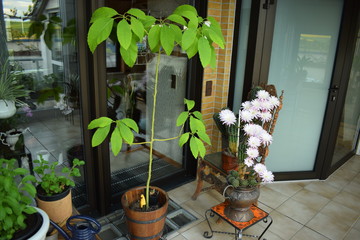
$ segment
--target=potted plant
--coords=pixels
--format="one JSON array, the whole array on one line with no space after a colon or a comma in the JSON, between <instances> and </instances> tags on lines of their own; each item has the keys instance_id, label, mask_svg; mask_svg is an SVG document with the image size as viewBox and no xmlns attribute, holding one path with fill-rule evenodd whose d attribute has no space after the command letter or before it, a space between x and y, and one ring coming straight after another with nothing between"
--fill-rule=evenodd
<instances>
[{"instance_id":1,"label":"potted plant","mask_svg":"<svg viewBox=\"0 0 360 240\"><path fill-rule=\"evenodd\" d=\"M79 168L77 167L84 165L85 162L75 158L71 168L67 167L62 168L61 173L57 168L58 162L56 161L51 163L44 159L40 154L40 160L34 160L33 162L38 165L34 167L34 172L38 174L39 180L36 181L37 185L37 190L36 199L38 207L44 210L49 216L51 220L60 225L64 224L68 218L72 215L73 210L72 206L71 189L75 184L72 178L81 176Z\"/></svg>"},{"instance_id":2,"label":"potted plant","mask_svg":"<svg viewBox=\"0 0 360 240\"><path fill-rule=\"evenodd\" d=\"M9 59L3 63L1 67L0 80L0 119L4 119L8 118L12 116L16 113L16 104L23 105L25 104L18 99L22 97L28 96L29 91L24 89L24 86L20 84L19 80L20 74L15 70L11 70L12 66L9 63Z\"/></svg>"},{"instance_id":3,"label":"potted plant","mask_svg":"<svg viewBox=\"0 0 360 240\"><path fill-rule=\"evenodd\" d=\"M180 147L189 142L190 149L195 159L199 156L204 157L206 150L203 142L210 144L210 140L207 134L201 113L197 111L191 111L196 103L192 100L184 99L187 110L181 113L177 119L176 126L181 127L179 135L168 139L156 139L154 132L158 86L160 61L162 54L170 55L175 46L180 46L190 59L198 53L203 67L209 65L215 69L216 63L216 55L214 45L224 48L224 40L219 23L213 17L203 18L199 16L195 8L189 5L181 5L170 15L163 19L157 19L138 9L133 8L121 15L112 8L104 7L97 9L92 15L90 28L88 34L88 46L93 53L97 46L109 37L113 29L115 29L120 48L120 53L125 64L132 67L136 61L138 54L138 44L145 40L156 60L152 104L151 119L150 124L151 128L149 141L135 144L147 144L150 148L148 178L145 187L140 187L127 191L122 198L122 203L127 219L135 219L135 221L127 221L129 232L133 239L139 237L150 239L160 239L163 229L168 201L168 197L165 191L155 187L150 187L153 156L153 147L155 142L178 139ZM110 140L112 151L115 156L119 153L123 142L134 144L134 132L138 132L138 127L134 120L128 118L113 120L107 117L101 117L90 122L88 129L96 129L92 139L92 147L97 146L103 142L112 130ZM157 190L159 194L156 211L149 205L150 189ZM183 133L187 121L189 121L190 131ZM150 224L152 222L157 224Z\"/></svg>"},{"instance_id":4,"label":"potted plant","mask_svg":"<svg viewBox=\"0 0 360 240\"><path fill-rule=\"evenodd\" d=\"M1 204L0 213L0 239L20 239L41 240L45 239L46 234L49 227L49 219L45 212L40 209L30 206L36 193L36 188L31 184L35 181L35 177L31 175L28 175L28 170L21 168L16 168L15 162L17 163L16 159L7 160L0 158L0 206Z\"/></svg>"},{"instance_id":5,"label":"potted plant","mask_svg":"<svg viewBox=\"0 0 360 240\"><path fill-rule=\"evenodd\" d=\"M222 123L229 132L230 127L234 127L236 131L235 143L236 147L235 156L238 166L235 170L230 170L226 178L229 185L224 191L230 203L225 210L225 215L234 221L243 222L249 221L254 216L250 210L250 206L257 201L259 194L259 189L257 186L262 182L272 182L274 179L272 172L267 169L265 165L265 159L268 154L268 147L272 142L272 136L279 112L282 107L282 97L271 96L268 91L264 90L260 87L256 87L250 93L250 100L243 103L237 118L233 112L228 109L224 109L214 117L219 127ZM234 191L226 192L228 187L232 187Z\"/></svg>"}]
</instances>

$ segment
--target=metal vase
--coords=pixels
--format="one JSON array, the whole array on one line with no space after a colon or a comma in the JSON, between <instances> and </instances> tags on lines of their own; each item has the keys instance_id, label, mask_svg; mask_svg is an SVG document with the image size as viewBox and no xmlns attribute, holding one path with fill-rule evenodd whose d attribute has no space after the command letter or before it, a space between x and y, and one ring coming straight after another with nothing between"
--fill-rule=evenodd
<instances>
[{"instance_id":1,"label":"metal vase","mask_svg":"<svg viewBox=\"0 0 360 240\"><path fill-rule=\"evenodd\" d=\"M229 205L225 209L225 215L230 219L237 222L247 222L251 220L254 216L254 215L250 208L252 204L256 203L259 197L260 192L258 187L244 188L234 188L233 187L231 191L227 191L228 187L232 187L230 184L224 191L224 197L229 200Z\"/></svg>"}]
</instances>

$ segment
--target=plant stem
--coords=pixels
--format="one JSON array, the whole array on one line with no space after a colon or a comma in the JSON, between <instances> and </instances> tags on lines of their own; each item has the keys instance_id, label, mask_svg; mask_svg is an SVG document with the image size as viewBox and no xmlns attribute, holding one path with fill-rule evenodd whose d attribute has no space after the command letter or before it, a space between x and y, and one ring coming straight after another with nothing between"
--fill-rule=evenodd
<instances>
[{"instance_id":1,"label":"plant stem","mask_svg":"<svg viewBox=\"0 0 360 240\"><path fill-rule=\"evenodd\" d=\"M159 49L156 63L155 76L154 86L153 99L153 107L151 123L151 130L150 145L149 160L148 177L146 185L146 207L148 210L149 206L149 191L151 178L152 172L153 152L154 137L155 123L156 106L157 98L157 91L159 72L160 58L161 54Z\"/></svg>"}]
</instances>

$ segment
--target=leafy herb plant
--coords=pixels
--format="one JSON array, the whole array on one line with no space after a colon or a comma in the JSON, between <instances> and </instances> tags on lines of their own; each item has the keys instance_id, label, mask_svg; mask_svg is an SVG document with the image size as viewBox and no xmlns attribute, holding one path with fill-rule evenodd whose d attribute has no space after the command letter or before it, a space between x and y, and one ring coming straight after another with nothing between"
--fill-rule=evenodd
<instances>
[{"instance_id":1,"label":"leafy herb plant","mask_svg":"<svg viewBox=\"0 0 360 240\"><path fill-rule=\"evenodd\" d=\"M125 63L130 67L134 65L138 56L138 48L137 44L146 40L150 51L154 53L156 57L155 76L153 92L150 139L148 142L134 143L134 132L138 132L138 126L132 119L128 118L117 120L113 120L106 117L101 117L92 121L87 128L96 130L92 138L92 147L100 145L106 138L110 132L112 123L115 126L112 131L110 139L112 150L115 156L119 153L123 142L130 144L148 144L150 149L149 158L149 162L148 177L146 185L146 201L147 209L149 206L149 190L151 178L153 155L153 147L155 142L179 139L179 146L182 147L185 143L189 142L191 152L196 159L199 156L204 157L206 150L203 142L210 144L210 140L207 134L201 113L198 111L192 111L195 105L195 101L186 99L184 100L187 110L181 113L177 119L176 126L181 128L178 136L166 139L156 139L154 132L159 74L160 59L162 54L170 55L176 45L181 47L190 59L198 53L203 67L210 65L214 69L216 65L216 59L215 44L224 49L225 42L219 24L213 17L203 18L199 16L195 8L189 5L180 5L172 14L165 18L157 19L153 16L147 15L141 10L133 8L122 14L111 8L105 7L101 7L94 12L90 21L91 25L88 34L88 44L91 52L94 52L97 46L108 38L109 38L114 28L120 47L120 54ZM190 127L189 132L182 133L188 121Z\"/></svg>"},{"instance_id":2,"label":"leafy herb plant","mask_svg":"<svg viewBox=\"0 0 360 240\"><path fill-rule=\"evenodd\" d=\"M34 163L40 164L33 169L38 175L40 179L36 182L41 186L41 188L47 196L51 196L56 194L61 193L69 187L75 186L75 184L71 177L77 177L81 176L80 172L78 168L86 163L84 161L77 159L73 159L73 165L71 168L67 167L62 168L61 173L56 172L56 167L59 162L54 162L50 163L49 161L43 159L42 155L39 160L34 160Z\"/></svg>"},{"instance_id":3,"label":"leafy herb plant","mask_svg":"<svg viewBox=\"0 0 360 240\"><path fill-rule=\"evenodd\" d=\"M36 212L36 209L30 205L36 193L36 189L31 183L36 181L35 177L31 175L28 175L28 170L21 168L16 168L15 164L17 160L13 159L9 160L5 159L0 159L0 239L12 239L13 234L17 231L26 228L26 223L24 222L26 218L26 214L32 214Z\"/></svg>"}]
</instances>

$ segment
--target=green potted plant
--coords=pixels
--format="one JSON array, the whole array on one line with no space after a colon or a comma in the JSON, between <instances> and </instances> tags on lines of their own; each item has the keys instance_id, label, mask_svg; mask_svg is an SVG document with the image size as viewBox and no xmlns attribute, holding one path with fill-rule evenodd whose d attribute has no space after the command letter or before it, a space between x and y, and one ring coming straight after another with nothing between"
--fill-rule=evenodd
<instances>
[{"instance_id":1,"label":"green potted plant","mask_svg":"<svg viewBox=\"0 0 360 240\"><path fill-rule=\"evenodd\" d=\"M16 104L21 105L25 105L19 98L28 96L29 91L23 88L25 87L19 82L21 74L17 71L12 69L12 67L9 63L9 59L0 66L0 106L0 119L4 119L8 118L12 116L16 113Z\"/></svg>"},{"instance_id":2,"label":"green potted plant","mask_svg":"<svg viewBox=\"0 0 360 240\"><path fill-rule=\"evenodd\" d=\"M45 239L46 234L49 227L49 219L45 212L40 209L30 206L36 193L36 188L31 184L36 181L34 176L28 174L28 170L16 167L17 159L11 159L9 160L1 158L0 163L0 240L9 239L27 239L34 240Z\"/></svg>"},{"instance_id":3,"label":"green potted plant","mask_svg":"<svg viewBox=\"0 0 360 240\"><path fill-rule=\"evenodd\" d=\"M49 216L51 220L60 225L64 224L66 222L67 218L71 216L73 211L71 193L71 187L76 186L72 177L78 177L81 175L78 167L84 165L85 162L75 158L73 161L72 167L63 167L60 172L57 168L58 162L56 161L51 163L44 159L40 154L40 160L34 160L33 162L38 165L34 167L34 172L38 174L39 180L36 181L37 185L37 190L36 199L38 207L44 210Z\"/></svg>"},{"instance_id":4,"label":"green potted plant","mask_svg":"<svg viewBox=\"0 0 360 240\"><path fill-rule=\"evenodd\" d=\"M151 119L150 124L151 128L149 141L135 144L147 144L150 150L148 176L146 187L141 187L130 190L123 195L122 204L128 219L135 219L139 222L131 225L133 221L127 221L129 232L133 239L139 236L154 239L159 239L164 225L168 199L166 192L156 187L150 187L153 156L153 147L155 142L178 139L180 147L189 142L190 149L195 159L199 156L204 157L206 150L203 142L210 144L210 140L207 134L201 113L193 110L195 104L193 100L184 99L187 110L181 113L177 119L176 126L181 127L179 135L168 139L156 139L154 132L158 87L160 59L163 54L170 55L175 46L180 46L190 59L198 53L203 67L210 65L214 69L216 65L216 55L214 45L224 48L224 40L219 23L212 17L203 18L199 16L195 8L189 5L181 5L168 17L161 19L157 19L138 9L133 8L122 14L111 8L103 7L96 10L92 15L90 28L88 32L88 46L93 53L97 46L109 37L113 29L115 29L120 48L120 53L124 62L130 67L134 65L138 56L138 44L145 40L156 60L152 104ZM92 147L97 146L103 142L112 130L110 139L112 151L116 156L119 152L123 142L134 144L134 132L138 132L138 127L134 120L127 118L116 120L105 117L101 117L90 122L88 129L96 129L92 138ZM155 210L149 206L150 188L160 192L159 196L158 209ZM145 206L139 206L135 211L133 204L139 201L141 196ZM189 121L190 131L183 133L187 121ZM147 225L158 217L157 225ZM146 231L150 229L155 230L151 233Z\"/></svg>"}]
</instances>

